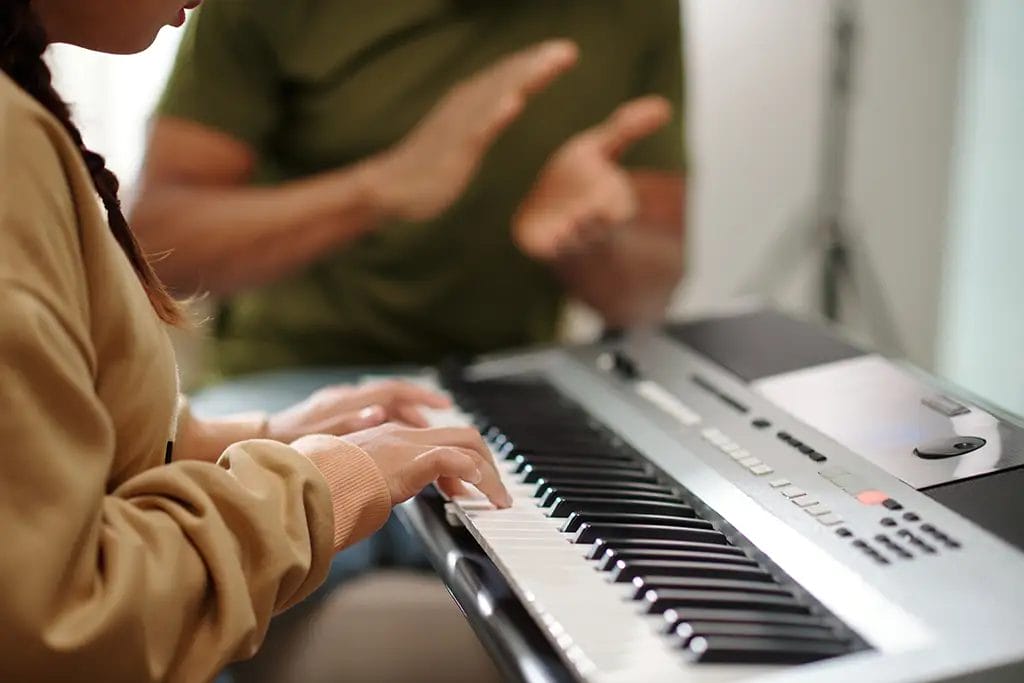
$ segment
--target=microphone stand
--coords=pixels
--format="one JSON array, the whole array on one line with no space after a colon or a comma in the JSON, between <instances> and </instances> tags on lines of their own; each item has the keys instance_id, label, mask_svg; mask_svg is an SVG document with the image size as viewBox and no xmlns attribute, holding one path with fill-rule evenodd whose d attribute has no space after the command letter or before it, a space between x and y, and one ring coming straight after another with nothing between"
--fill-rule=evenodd
<instances>
[{"instance_id":1,"label":"microphone stand","mask_svg":"<svg viewBox=\"0 0 1024 683\"><path fill-rule=\"evenodd\" d=\"M830 53L830 73L826 89L816 210L813 223L788 229L771 247L763 264L740 291L747 292L773 292L784 277L793 271L795 263L809 250L820 251L821 264L818 282L818 311L828 321L841 324L844 318L843 293L848 289L860 300L875 343L881 350L898 355L902 348L882 286L863 248L844 220L844 205L848 156L854 49L857 30L856 0L834 0L831 4L832 23ZM858 254L859 281L853 268L854 256ZM800 249L791 248L795 241L802 243ZM803 238L808 231L816 240Z\"/></svg>"}]
</instances>

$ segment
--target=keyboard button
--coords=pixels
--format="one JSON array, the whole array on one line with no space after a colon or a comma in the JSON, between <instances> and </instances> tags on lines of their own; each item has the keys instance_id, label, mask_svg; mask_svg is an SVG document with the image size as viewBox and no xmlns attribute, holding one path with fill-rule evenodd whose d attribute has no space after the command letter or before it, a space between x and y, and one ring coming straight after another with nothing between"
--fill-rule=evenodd
<instances>
[{"instance_id":1,"label":"keyboard button","mask_svg":"<svg viewBox=\"0 0 1024 683\"><path fill-rule=\"evenodd\" d=\"M764 475L770 474L774 472L773 468L766 464L762 463L755 466L748 468L752 473L759 476Z\"/></svg>"},{"instance_id":2,"label":"keyboard button","mask_svg":"<svg viewBox=\"0 0 1024 683\"><path fill-rule=\"evenodd\" d=\"M838 515L834 513L827 513L829 514L821 515L816 517L819 523L826 526L833 526L842 523L843 519Z\"/></svg>"},{"instance_id":3,"label":"keyboard button","mask_svg":"<svg viewBox=\"0 0 1024 683\"><path fill-rule=\"evenodd\" d=\"M790 485L789 480L783 478L779 478L769 482L769 486L773 488L780 488L785 487Z\"/></svg>"},{"instance_id":4,"label":"keyboard button","mask_svg":"<svg viewBox=\"0 0 1024 683\"><path fill-rule=\"evenodd\" d=\"M808 507L813 505L817 505L819 501L809 496L805 495L797 498L791 499L794 504L801 508Z\"/></svg>"},{"instance_id":5,"label":"keyboard button","mask_svg":"<svg viewBox=\"0 0 1024 683\"><path fill-rule=\"evenodd\" d=\"M882 501L883 506L890 510L901 510L903 507L899 502L892 498L888 498Z\"/></svg>"},{"instance_id":6,"label":"keyboard button","mask_svg":"<svg viewBox=\"0 0 1024 683\"><path fill-rule=\"evenodd\" d=\"M792 499L802 496L806 495L806 492L799 488L795 486L789 486L781 489L779 492L787 498Z\"/></svg>"}]
</instances>

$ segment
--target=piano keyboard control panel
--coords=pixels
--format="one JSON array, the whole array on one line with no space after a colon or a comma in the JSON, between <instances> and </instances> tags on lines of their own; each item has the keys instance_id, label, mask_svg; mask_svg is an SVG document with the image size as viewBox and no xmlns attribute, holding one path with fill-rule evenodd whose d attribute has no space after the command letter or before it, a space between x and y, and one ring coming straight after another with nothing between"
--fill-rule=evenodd
<instances>
[{"instance_id":1,"label":"piano keyboard control panel","mask_svg":"<svg viewBox=\"0 0 1024 683\"><path fill-rule=\"evenodd\" d=\"M448 503L450 522L466 527L497 567L577 678L584 681L784 681L939 681L1009 667L1024 676L1024 553L780 409L709 359L654 332L604 344L496 357L440 373L436 381L454 397L457 409L433 414L435 424L471 424L483 433L515 502L510 510L494 510L482 497L464 496Z\"/></svg>"}]
</instances>

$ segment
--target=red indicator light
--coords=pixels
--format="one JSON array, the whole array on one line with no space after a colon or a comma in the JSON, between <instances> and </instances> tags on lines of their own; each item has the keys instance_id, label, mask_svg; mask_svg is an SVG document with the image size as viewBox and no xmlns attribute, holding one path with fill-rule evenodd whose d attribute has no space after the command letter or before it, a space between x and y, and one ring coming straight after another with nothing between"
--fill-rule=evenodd
<instances>
[{"instance_id":1,"label":"red indicator light","mask_svg":"<svg viewBox=\"0 0 1024 683\"><path fill-rule=\"evenodd\" d=\"M862 503L868 505L877 505L888 499L889 495L881 491L869 489L859 492L855 497Z\"/></svg>"}]
</instances>

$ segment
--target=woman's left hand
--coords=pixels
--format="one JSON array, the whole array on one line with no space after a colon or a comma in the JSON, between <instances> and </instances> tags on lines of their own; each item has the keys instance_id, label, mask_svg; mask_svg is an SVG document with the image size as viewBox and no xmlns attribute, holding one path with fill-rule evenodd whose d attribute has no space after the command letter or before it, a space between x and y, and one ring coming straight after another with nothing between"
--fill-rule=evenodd
<instances>
[{"instance_id":1,"label":"woman's left hand","mask_svg":"<svg viewBox=\"0 0 1024 683\"><path fill-rule=\"evenodd\" d=\"M288 443L308 434L323 434L342 435L371 428L387 422L401 422L413 427L428 427L428 422L421 411L422 407L441 409L450 407L451 401L443 395L413 383L397 380L384 380L355 386L338 385L317 391L304 401L271 416L267 424L267 438Z\"/></svg>"}]
</instances>

